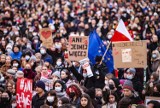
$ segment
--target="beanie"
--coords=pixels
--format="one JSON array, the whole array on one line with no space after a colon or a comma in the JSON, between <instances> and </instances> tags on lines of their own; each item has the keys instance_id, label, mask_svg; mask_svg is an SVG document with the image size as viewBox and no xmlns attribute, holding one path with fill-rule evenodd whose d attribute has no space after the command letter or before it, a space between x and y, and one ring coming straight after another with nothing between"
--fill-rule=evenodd
<instances>
[{"instance_id":1,"label":"beanie","mask_svg":"<svg viewBox=\"0 0 160 108\"><path fill-rule=\"evenodd\" d=\"M40 46L40 50L42 48L46 50L48 49L44 46Z\"/></svg>"},{"instance_id":2,"label":"beanie","mask_svg":"<svg viewBox=\"0 0 160 108\"><path fill-rule=\"evenodd\" d=\"M16 71L12 69L8 69L7 72L8 74L15 75L16 73Z\"/></svg>"},{"instance_id":3,"label":"beanie","mask_svg":"<svg viewBox=\"0 0 160 108\"><path fill-rule=\"evenodd\" d=\"M136 69L134 68L130 68L126 71L129 72L130 72L135 75L136 73Z\"/></svg>"},{"instance_id":4,"label":"beanie","mask_svg":"<svg viewBox=\"0 0 160 108\"><path fill-rule=\"evenodd\" d=\"M45 83L43 81L39 81L36 83L36 87L38 87L45 91Z\"/></svg>"},{"instance_id":5,"label":"beanie","mask_svg":"<svg viewBox=\"0 0 160 108\"><path fill-rule=\"evenodd\" d=\"M47 63L52 64L52 60L50 58L46 58L44 61L45 62L49 62Z\"/></svg>"},{"instance_id":6,"label":"beanie","mask_svg":"<svg viewBox=\"0 0 160 108\"><path fill-rule=\"evenodd\" d=\"M24 77L24 73L21 71L17 71L16 76L17 78L21 78Z\"/></svg>"},{"instance_id":7,"label":"beanie","mask_svg":"<svg viewBox=\"0 0 160 108\"><path fill-rule=\"evenodd\" d=\"M128 89L132 91L134 91L132 82L129 80L127 80L124 82L123 89Z\"/></svg>"},{"instance_id":8,"label":"beanie","mask_svg":"<svg viewBox=\"0 0 160 108\"><path fill-rule=\"evenodd\" d=\"M11 44L7 44L6 49L8 48L12 49L12 45Z\"/></svg>"},{"instance_id":9,"label":"beanie","mask_svg":"<svg viewBox=\"0 0 160 108\"><path fill-rule=\"evenodd\" d=\"M33 54L30 59L31 60L36 61L36 58Z\"/></svg>"},{"instance_id":10,"label":"beanie","mask_svg":"<svg viewBox=\"0 0 160 108\"><path fill-rule=\"evenodd\" d=\"M60 72L59 71L55 71L52 75L57 76L59 79L60 77Z\"/></svg>"}]
</instances>

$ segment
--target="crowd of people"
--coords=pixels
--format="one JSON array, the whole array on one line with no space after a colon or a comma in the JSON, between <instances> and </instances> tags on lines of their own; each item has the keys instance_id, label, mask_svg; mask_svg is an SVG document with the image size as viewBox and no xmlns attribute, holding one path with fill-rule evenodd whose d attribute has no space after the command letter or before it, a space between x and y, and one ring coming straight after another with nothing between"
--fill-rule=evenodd
<instances>
[{"instance_id":1,"label":"crowd of people","mask_svg":"<svg viewBox=\"0 0 160 108\"><path fill-rule=\"evenodd\" d=\"M145 102L145 97L147 96L160 97L160 14L160 0L0 0L0 108L16 108L17 104L16 99L16 83L18 78L25 78L33 80L33 87L32 108L160 108L160 103L154 99L146 103ZM113 35L120 18L124 21L129 32L134 41L143 40L147 40L147 69L133 67L129 68L122 68L116 69L111 73L108 72L108 68L101 62L102 56L97 55L95 59L96 64L89 63L91 67L90 75L87 74L88 70L77 61L70 61L68 58L64 57L68 47L68 39L71 33L87 36L94 30L96 30L98 34L103 41L103 43L107 45ZM43 28L49 28L52 30L53 42L54 43L51 48L46 48L42 43L39 32ZM115 74L115 71L118 71L118 78ZM143 74L145 70L147 74ZM144 81L144 77L146 77L146 81Z\"/></svg>"}]
</instances>

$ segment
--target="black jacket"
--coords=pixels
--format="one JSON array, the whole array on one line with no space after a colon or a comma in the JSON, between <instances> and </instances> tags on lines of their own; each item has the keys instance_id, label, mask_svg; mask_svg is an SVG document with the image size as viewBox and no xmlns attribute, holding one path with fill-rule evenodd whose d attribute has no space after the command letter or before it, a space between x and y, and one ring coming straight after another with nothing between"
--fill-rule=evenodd
<instances>
[{"instance_id":1,"label":"black jacket","mask_svg":"<svg viewBox=\"0 0 160 108\"><path fill-rule=\"evenodd\" d=\"M134 90L138 92L139 94L140 96L141 94L143 89L143 85L141 81L140 83L140 80L138 78L134 77L131 81L132 81Z\"/></svg>"},{"instance_id":2,"label":"black jacket","mask_svg":"<svg viewBox=\"0 0 160 108\"><path fill-rule=\"evenodd\" d=\"M96 64L93 66L93 72L95 76L96 80L95 84L95 88L99 88L103 89L104 85L105 87L104 81L105 83L105 76L108 72L108 70L106 66L104 65L106 64L100 64L102 65Z\"/></svg>"},{"instance_id":3,"label":"black jacket","mask_svg":"<svg viewBox=\"0 0 160 108\"><path fill-rule=\"evenodd\" d=\"M41 105L43 105L45 100L46 100L47 94L46 92L42 97L38 97L40 96L37 94L33 96L32 101L32 108L40 108Z\"/></svg>"}]
</instances>

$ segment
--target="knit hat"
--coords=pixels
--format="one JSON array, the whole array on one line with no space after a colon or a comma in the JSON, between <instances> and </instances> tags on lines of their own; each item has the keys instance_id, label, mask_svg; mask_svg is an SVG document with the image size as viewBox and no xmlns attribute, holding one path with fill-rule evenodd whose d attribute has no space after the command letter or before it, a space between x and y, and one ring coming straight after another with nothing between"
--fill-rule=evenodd
<instances>
[{"instance_id":1,"label":"knit hat","mask_svg":"<svg viewBox=\"0 0 160 108\"><path fill-rule=\"evenodd\" d=\"M8 69L7 72L8 74L15 75L16 71L12 69Z\"/></svg>"},{"instance_id":2,"label":"knit hat","mask_svg":"<svg viewBox=\"0 0 160 108\"><path fill-rule=\"evenodd\" d=\"M123 89L128 89L132 91L134 91L132 82L129 80L127 80L124 82Z\"/></svg>"},{"instance_id":3,"label":"knit hat","mask_svg":"<svg viewBox=\"0 0 160 108\"><path fill-rule=\"evenodd\" d=\"M44 61L44 62L48 62L48 63L52 64L52 60L50 58L46 58Z\"/></svg>"},{"instance_id":4,"label":"knit hat","mask_svg":"<svg viewBox=\"0 0 160 108\"><path fill-rule=\"evenodd\" d=\"M36 58L33 54L30 59L31 61L33 61L31 60L36 61Z\"/></svg>"},{"instance_id":5,"label":"knit hat","mask_svg":"<svg viewBox=\"0 0 160 108\"><path fill-rule=\"evenodd\" d=\"M8 48L12 49L12 45L11 44L7 44L6 49Z\"/></svg>"},{"instance_id":6,"label":"knit hat","mask_svg":"<svg viewBox=\"0 0 160 108\"><path fill-rule=\"evenodd\" d=\"M34 36L32 39L32 40L39 39L38 36Z\"/></svg>"},{"instance_id":7,"label":"knit hat","mask_svg":"<svg viewBox=\"0 0 160 108\"><path fill-rule=\"evenodd\" d=\"M57 76L59 79L60 77L60 72L59 71L55 71L52 75Z\"/></svg>"},{"instance_id":8,"label":"knit hat","mask_svg":"<svg viewBox=\"0 0 160 108\"><path fill-rule=\"evenodd\" d=\"M136 72L135 68L131 68L127 69L127 72L130 72L135 75L136 73Z\"/></svg>"},{"instance_id":9,"label":"knit hat","mask_svg":"<svg viewBox=\"0 0 160 108\"><path fill-rule=\"evenodd\" d=\"M42 48L46 50L47 48L44 46L40 46L40 50Z\"/></svg>"},{"instance_id":10,"label":"knit hat","mask_svg":"<svg viewBox=\"0 0 160 108\"><path fill-rule=\"evenodd\" d=\"M17 71L16 76L16 78L20 78L24 77L24 73L21 71Z\"/></svg>"},{"instance_id":11,"label":"knit hat","mask_svg":"<svg viewBox=\"0 0 160 108\"><path fill-rule=\"evenodd\" d=\"M39 80L36 84L36 87L38 87L45 91L45 83L43 81Z\"/></svg>"}]
</instances>

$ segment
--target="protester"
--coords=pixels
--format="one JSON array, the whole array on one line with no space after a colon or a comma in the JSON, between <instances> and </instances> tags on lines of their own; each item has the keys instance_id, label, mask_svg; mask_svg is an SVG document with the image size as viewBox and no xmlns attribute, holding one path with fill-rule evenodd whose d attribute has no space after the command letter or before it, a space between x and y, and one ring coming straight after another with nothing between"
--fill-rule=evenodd
<instances>
[{"instance_id":1,"label":"protester","mask_svg":"<svg viewBox=\"0 0 160 108\"><path fill-rule=\"evenodd\" d=\"M36 95L33 96L32 101L32 107L35 108L40 108L41 105L43 105L45 100L47 96L47 93L45 91L45 85L43 81L38 81L36 84L36 93L37 91Z\"/></svg>"},{"instance_id":2,"label":"protester","mask_svg":"<svg viewBox=\"0 0 160 108\"><path fill-rule=\"evenodd\" d=\"M80 99L80 103L79 108L86 108L84 107L91 108L95 108L93 106L90 98L89 95L85 94L82 94L82 95Z\"/></svg>"},{"instance_id":3,"label":"protester","mask_svg":"<svg viewBox=\"0 0 160 108\"><path fill-rule=\"evenodd\" d=\"M52 90L48 92L47 101L46 99L46 104L51 107L56 108L58 107L58 99L56 95L56 92Z\"/></svg>"}]
</instances>

